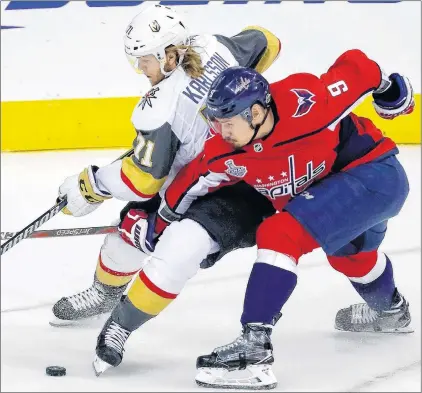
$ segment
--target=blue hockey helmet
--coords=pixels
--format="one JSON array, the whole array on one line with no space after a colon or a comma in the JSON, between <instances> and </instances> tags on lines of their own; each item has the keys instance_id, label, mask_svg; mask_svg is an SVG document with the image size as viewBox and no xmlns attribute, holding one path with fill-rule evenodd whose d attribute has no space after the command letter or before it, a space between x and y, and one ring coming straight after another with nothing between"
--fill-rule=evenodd
<instances>
[{"instance_id":1,"label":"blue hockey helmet","mask_svg":"<svg viewBox=\"0 0 422 393\"><path fill-rule=\"evenodd\" d=\"M264 123L269 112L268 109L263 120L260 124L253 126L251 108L255 104L259 104L264 108L270 107L271 98L268 81L259 73L253 69L244 67L236 66L224 70L212 83L206 102L206 109L205 113L212 128L219 133L217 119L231 118L237 115L241 116L248 122L250 126L255 132L249 143L255 138L260 126Z\"/></svg>"}]
</instances>

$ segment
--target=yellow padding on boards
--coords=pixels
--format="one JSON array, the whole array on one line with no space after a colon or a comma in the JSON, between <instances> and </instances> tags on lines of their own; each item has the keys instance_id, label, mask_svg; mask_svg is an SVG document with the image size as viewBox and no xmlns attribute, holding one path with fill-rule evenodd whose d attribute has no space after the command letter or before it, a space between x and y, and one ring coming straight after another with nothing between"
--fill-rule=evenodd
<instances>
[{"instance_id":1,"label":"yellow padding on boards","mask_svg":"<svg viewBox=\"0 0 422 393\"><path fill-rule=\"evenodd\" d=\"M53 150L66 149L130 147L136 135L130 119L134 108L138 101L139 97L123 97L117 98L66 99L31 101L21 101L1 102L1 151L10 151Z\"/></svg>"},{"instance_id":2,"label":"yellow padding on boards","mask_svg":"<svg viewBox=\"0 0 422 393\"><path fill-rule=\"evenodd\" d=\"M122 98L104 98L5 102L1 102L1 151L8 151L53 150L65 149L130 147L136 135L130 120L132 112L139 98L135 97L124 97ZM407 116L402 116L390 121L379 118L372 106L372 97L368 97L354 112L362 116L370 118L388 136L398 143L421 143L421 106L420 93L415 96L416 106L414 112Z\"/></svg>"},{"instance_id":3,"label":"yellow padding on boards","mask_svg":"<svg viewBox=\"0 0 422 393\"><path fill-rule=\"evenodd\" d=\"M372 102L373 101L372 96L367 97L365 101L353 111L357 115L370 118L378 128L382 131L384 135L392 139L396 143L401 144L399 143L421 144L421 94L415 94L415 110L409 115L400 116L392 120L387 120L380 118L373 107Z\"/></svg>"}]
</instances>

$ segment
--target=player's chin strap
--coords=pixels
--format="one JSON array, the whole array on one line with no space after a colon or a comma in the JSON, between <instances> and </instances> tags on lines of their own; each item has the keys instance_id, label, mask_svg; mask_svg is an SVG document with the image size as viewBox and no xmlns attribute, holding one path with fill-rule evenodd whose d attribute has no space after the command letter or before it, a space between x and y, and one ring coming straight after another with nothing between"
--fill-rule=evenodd
<instances>
[{"instance_id":1,"label":"player's chin strap","mask_svg":"<svg viewBox=\"0 0 422 393\"><path fill-rule=\"evenodd\" d=\"M271 109L271 107L267 107L267 110L263 119L262 122L254 126L253 126L251 121L249 124L250 128L255 131L254 132L254 133L249 141L245 146L246 146L252 143L256 136L259 131L260 127L264 124Z\"/></svg>"}]
</instances>

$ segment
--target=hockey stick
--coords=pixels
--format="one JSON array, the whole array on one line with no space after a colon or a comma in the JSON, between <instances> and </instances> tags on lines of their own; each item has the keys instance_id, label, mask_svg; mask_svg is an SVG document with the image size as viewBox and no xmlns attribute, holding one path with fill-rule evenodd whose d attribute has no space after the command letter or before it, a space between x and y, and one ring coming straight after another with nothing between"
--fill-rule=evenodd
<instances>
[{"instance_id":1,"label":"hockey stick","mask_svg":"<svg viewBox=\"0 0 422 393\"><path fill-rule=\"evenodd\" d=\"M36 229L56 215L67 205L67 198L62 199L57 201L57 203L52 207L20 231L3 244L1 246L1 251L0 255L2 255L13 247L21 241L29 237ZM112 162L115 162L129 156L133 153L133 148L125 153Z\"/></svg>"},{"instance_id":2,"label":"hockey stick","mask_svg":"<svg viewBox=\"0 0 422 393\"><path fill-rule=\"evenodd\" d=\"M62 229L42 230L32 232L27 238L40 238L63 237L73 236L96 235L113 233L118 231L117 226L102 226L98 227L69 228ZM1 241L7 240L11 238L17 234L17 232L1 232Z\"/></svg>"},{"instance_id":3,"label":"hockey stick","mask_svg":"<svg viewBox=\"0 0 422 393\"><path fill-rule=\"evenodd\" d=\"M51 208L36 219L20 231L15 233L8 241L1 246L1 255L8 251L22 240L26 238L36 229L43 224L49 220L61 211L67 204L67 200L65 197L61 200Z\"/></svg>"}]
</instances>

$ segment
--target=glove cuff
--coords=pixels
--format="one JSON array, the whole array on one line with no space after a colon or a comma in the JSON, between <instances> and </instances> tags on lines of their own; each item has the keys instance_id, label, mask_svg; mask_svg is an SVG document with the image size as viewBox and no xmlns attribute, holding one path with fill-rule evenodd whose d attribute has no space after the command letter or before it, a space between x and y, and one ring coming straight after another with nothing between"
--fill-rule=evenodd
<instances>
[{"instance_id":1,"label":"glove cuff","mask_svg":"<svg viewBox=\"0 0 422 393\"><path fill-rule=\"evenodd\" d=\"M85 168L79 176L78 183L79 181L79 189L82 195L87 202L93 204L102 202L107 199L111 198L110 194L100 190L96 184L95 173L99 168L96 166L90 166Z\"/></svg>"},{"instance_id":2,"label":"glove cuff","mask_svg":"<svg viewBox=\"0 0 422 393\"><path fill-rule=\"evenodd\" d=\"M381 69L381 82L379 86L373 93L374 94L381 94L383 93L391 87L392 83L388 74L387 75L383 69Z\"/></svg>"}]
</instances>

